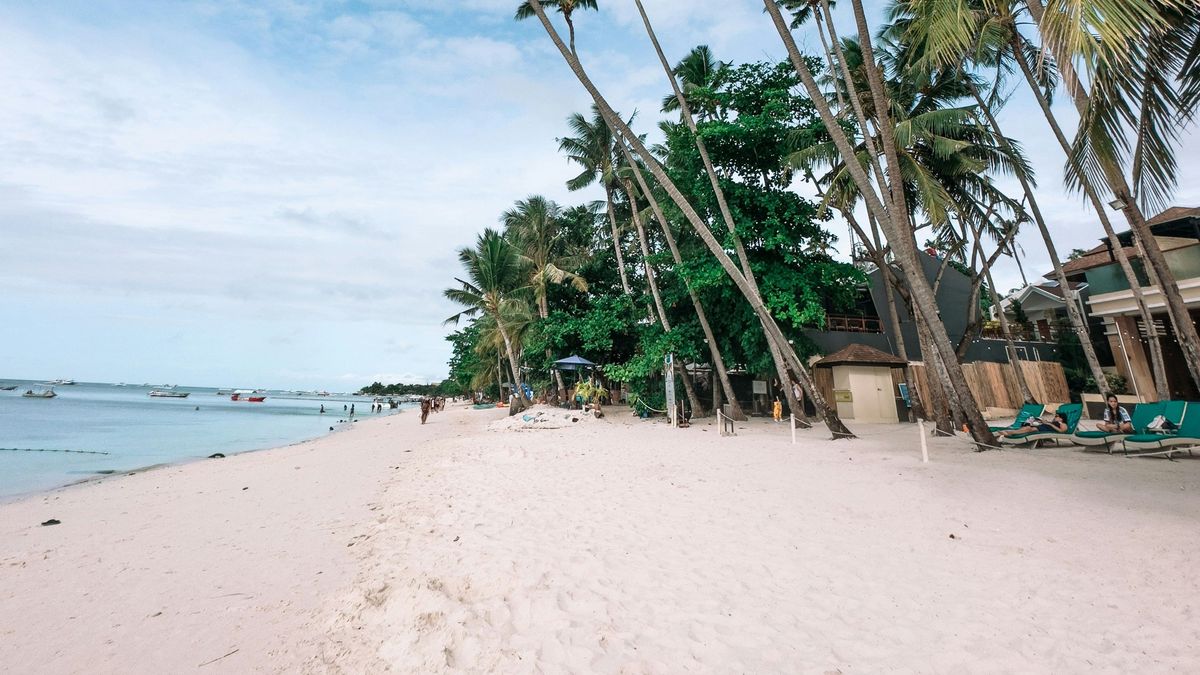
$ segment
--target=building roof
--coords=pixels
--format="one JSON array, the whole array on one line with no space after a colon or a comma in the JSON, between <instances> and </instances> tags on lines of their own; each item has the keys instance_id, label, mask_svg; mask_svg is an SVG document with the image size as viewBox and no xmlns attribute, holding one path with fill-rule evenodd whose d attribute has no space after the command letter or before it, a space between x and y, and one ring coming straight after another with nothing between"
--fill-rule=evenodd
<instances>
[{"instance_id":1,"label":"building roof","mask_svg":"<svg viewBox=\"0 0 1200 675\"><path fill-rule=\"evenodd\" d=\"M812 367L824 366L829 367L837 365L871 365L904 366L908 363L902 358L863 344L851 344L846 347L815 362Z\"/></svg>"},{"instance_id":2,"label":"building roof","mask_svg":"<svg viewBox=\"0 0 1200 675\"><path fill-rule=\"evenodd\" d=\"M1063 264L1063 270L1068 277L1088 270L1116 262L1115 253L1111 253L1108 241L1102 241L1099 245L1089 250L1082 256ZM1152 227L1166 225L1195 218L1200 220L1200 207L1172 207L1147 220L1147 226ZM1126 231L1119 234L1118 238L1124 245L1122 247L1127 257L1131 260L1138 259L1137 249L1132 245L1130 233ZM1155 233L1158 240L1187 233L1175 232L1173 228L1160 228ZM1052 271L1043 276L1049 279L1055 277ZM1162 248L1179 248L1179 245L1167 246Z\"/></svg>"}]
</instances>

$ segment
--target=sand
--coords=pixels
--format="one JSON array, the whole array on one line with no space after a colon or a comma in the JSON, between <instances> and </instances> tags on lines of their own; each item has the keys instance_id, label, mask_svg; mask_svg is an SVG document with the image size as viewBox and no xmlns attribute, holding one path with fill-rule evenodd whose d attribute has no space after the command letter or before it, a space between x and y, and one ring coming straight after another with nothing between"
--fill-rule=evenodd
<instances>
[{"instance_id":1,"label":"sand","mask_svg":"<svg viewBox=\"0 0 1200 675\"><path fill-rule=\"evenodd\" d=\"M490 428L506 411L449 408L421 426L413 414L362 422L349 431L297 446L121 476L0 506L0 670L13 673L264 672L734 673L1195 672L1200 668L1200 585L1193 571L1200 559L1200 460L1130 459L1054 449L972 453L960 439L933 440L930 464L921 464L915 426L853 424L861 440L829 442L823 429L802 431L793 447L786 426L755 419L725 439L705 420L683 431L621 414L561 428L516 431Z\"/></svg>"}]
</instances>

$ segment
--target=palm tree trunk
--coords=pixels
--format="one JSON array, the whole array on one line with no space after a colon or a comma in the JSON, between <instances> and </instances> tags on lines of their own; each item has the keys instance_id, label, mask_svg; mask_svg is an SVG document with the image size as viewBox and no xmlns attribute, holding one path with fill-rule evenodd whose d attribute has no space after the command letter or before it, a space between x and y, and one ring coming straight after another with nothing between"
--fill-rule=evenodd
<instances>
[{"instance_id":1,"label":"palm tree trunk","mask_svg":"<svg viewBox=\"0 0 1200 675\"><path fill-rule=\"evenodd\" d=\"M613 189L607 185L605 186L606 198L606 209L607 215L610 225L613 244L620 279L623 291L628 296L632 295L631 290L626 273L624 259L620 242L619 230L615 216L613 200Z\"/></svg>"},{"instance_id":2,"label":"palm tree trunk","mask_svg":"<svg viewBox=\"0 0 1200 675\"><path fill-rule=\"evenodd\" d=\"M1117 235L1095 188L1084 173L1080 171L1080 182L1086 196L1097 215L1113 253L1130 287L1139 315L1147 332L1147 342L1156 393L1159 400L1166 400L1170 398L1168 383L1162 352L1161 341L1151 312L1145 299L1141 284ZM1029 65L1024 59L1019 38L1014 38L1015 59L1044 116L1062 149L1069 159L1072 155L1070 145L1047 99L1039 86Z\"/></svg>"},{"instance_id":3,"label":"palm tree trunk","mask_svg":"<svg viewBox=\"0 0 1200 675\"><path fill-rule=\"evenodd\" d=\"M1089 370L1102 397L1106 397L1109 392L1107 381L1089 334L1088 327L1078 305L1072 298L1072 292L1055 245L1037 201L1028 178L1023 171L1019 170L1015 172L1030 208L1030 212L1036 224L1050 258L1054 271L1054 275L1062 290L1069 322L1080 341ZM970 90L978 106L995 136L1006 153L1015 156L1016 152L1008 139L1003 133L991 110L979 93L977 88L972 84Z\"/></svg>"},{"instance_id":4,"label":"palm tree trunk","mask_svg":"<svg viewBox=\"0 0 1200 675\"><path fill-rule=\"evenodd\" d=\"M633 222L637 231L639 245L642 253L644 269L659 321L665 332L670 333L672 329L664 307L657 283L657 276L650 261L650 253L646 234L631 181L625 179L623 183L631 209ZM684 370L680 367L680 377L694 415L700 417L704 416L704 408L697 395L692 382ZM632 170L637 171L635 166Z\"/></svg>"},{"instance_id":5,"label":"palm tree trunk","mask_svg":"<svg viewBox=\"0 0 1200 675\"><path fill-rule=\"evenodd\" d=\"M754 293L761 296L756 279L751 267L742 241L737 232L735 223L724 192L705 144L699 132L688 102L661 47L641 0L634 0L646 31L679 105L681 117L690 130L728 232L743 275ZM784 360L786 353L792 351L789 344L778 343L770 352L777 372L786 372L788 365ZM772 341L771 331L764 327L764 334L768 343Z\"/></svg>"},{"instance_id":6,"label":"palm tree trunk","mask_svg":"<svg viewBox=\"0 0 1200 675\"><path fill-rule=\"evenodd\" d=\"M792 364L801 385L835 438L854 438L852 434L813 384L805 369L765 306L758 291L733 263L704 221L680 191L642 142L613 110L591 81L577 59L569 52L546 15L539 0L528 0L549 36L577 78L592 97L610 127L618 131L642 159L665 190L741 292L762 324L769 340L773 339L781 348L784 358Z\"/></svg>"},{"instance_id":7,"label":"palm tree trunk","mask_svg":"<svg viewBox=\"0 0 1200 675\"><path fill-rule=\"evenodd\" d=\"M527 407L529 402L525 395L523 384L520 373L519 360L516 355L512 340L498 317L496 317L497 325L505 345L516 391L515 390L516 398L509 411L510 415L514 414Z\"/></svg>"},{"instance_id":8,"label":"palm tree trunk","mask_svg":"<svg viewBox=\"0 0 1200 675\"><path fill-rule=\"evenodd\" d=\"M851 144L838 123L798 48L774 0L763 1L788 52L793 65L838 150L868 209L875 214L896 254L910 290L917 324L924 324L946 370L946 381L956 394L956 399L969 403L965 411L972 435L980 445L992 446L995 441L974 400L961 367L954 358L954 350L937 309L937 302L919 260L912 231L906 226L907 215L893 130L889 128L888 97L884 91L872 50L870 32L859 0L853 2L865 64L879 121L879 129L888 167L889 182L880 186L891 207L886 207L872 186Z\"/></svg>"},{"instance_id":9,"label":"palm tree trunk","mask_svg":"<svg viewBox=\"0 0 1200 675\"><path fill-rule=\"evenodd\" d=\"M734 394L725 364L701 301L685 277L683 280L707 343L714 368L717 373L721 386L730 405L730 418L740 421L747 419ZM683 262L673 234L657 200L649 185L625 144L621 141L620 146L625 160L633 170L634 175L653 212L656 219L659 223L677 268L682 266Z\"/></svg>"},{"instance_id":10,"label":"palm tree trunk","mask_svg":"<svg viewBox=\"0 0 1200 675\"><path fill-rule=\"evenodd\" d=\"M1159 290L1164 300L1193 383L1200 389L1200 336L1182 297L1176 280L1155 237L1150 229L1121 169L1111 161L1101 158L1099 162L1113 196L1123 204L1122 210L1136 239L1140 239L1144 259L1157 277ZM1081 118L1086 116L1090 103L1088 95L1074 70L1073 63L1057 44L1051 41L1048 46L1063 75L1067 90ZM1044 8L1042 0L1025 0L1033 20L1040 26L1043 20ZM1087 180L1085 173L1077 168L1081 181ZM1151 322L1146 329L1154 328Z\"/></svg>"}]
</instances>

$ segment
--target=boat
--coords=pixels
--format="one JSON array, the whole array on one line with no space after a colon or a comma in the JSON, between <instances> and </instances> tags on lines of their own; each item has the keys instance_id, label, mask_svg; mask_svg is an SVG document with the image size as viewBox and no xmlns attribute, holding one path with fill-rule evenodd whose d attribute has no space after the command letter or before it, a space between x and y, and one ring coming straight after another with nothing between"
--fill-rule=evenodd
<instances>
[{"instance_id":1,"label":"boat","mask_svg":"<svg viewBox=\"0 0 1200 675\"><path fill-rule=\"evenodd\" d=\"M16 390L17 386L18 385L10 385L12 386L8 386L0 387L0 391L12 391Z\"/></svg>"},{"instance_id":2,"label":"boat","mask_svg":"<svg viewBox=\"0 0 1200 675\"><path fill-rule=\"evenodd\" d=\"M259 395L255 395L260 392L253 390L235 390L230 397L230 401L264 402L267 396Z\"/></svg>"},{"instance_id":3,"label":"boat","mask_svg":"<svg viewBox=\"0 0 1200 675\"><path fill-rule=\"evenodd\" d=\"M45 398L47 399L56 397L57 395L52 388L45 388L36 391L32 389L30 389L23 393L22 396L28 398Z\"/></svg>"},{"instance_id":4,"label":"boat","mask_svg":"<svg viewBox=\"0 0 1200 675\"><path fill-rule=\"evenodd\" d=\"M159 390L158 388L150 391L148 395L152 397L179 398L187 398L191 392L180 392Z\"/></svg>"}]
</instances>

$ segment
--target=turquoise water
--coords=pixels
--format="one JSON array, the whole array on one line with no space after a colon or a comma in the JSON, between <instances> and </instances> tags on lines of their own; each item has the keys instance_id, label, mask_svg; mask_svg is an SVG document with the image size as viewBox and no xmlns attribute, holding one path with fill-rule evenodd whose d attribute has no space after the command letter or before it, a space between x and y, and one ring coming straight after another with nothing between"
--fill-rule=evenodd
<instances>
[{"instance_id":1,"label":"turquoise water","mask_svg":"<svg viewBox=\"0 0 1200 675\"><path fill-rule=\"evenodd\" d=\"M21 392L41 386L39 382L0 380L0 386L18 385L16 391L0 391L0 499L40 491L108 473L118 473L162 463L175 463L208 457L214 453L230 454L290 444L327 434L347 417L342 405L356 405L356 419L370 418L371 398L346 395L325 397L268 391L264 403L235 402L211 388L178 386L175 390L191 392L187 399L149 397L151 387L87 383L55 386L56 399L24 399ZM323 404L328 412L318 412Z\"/></svg>"}]
</instances>

